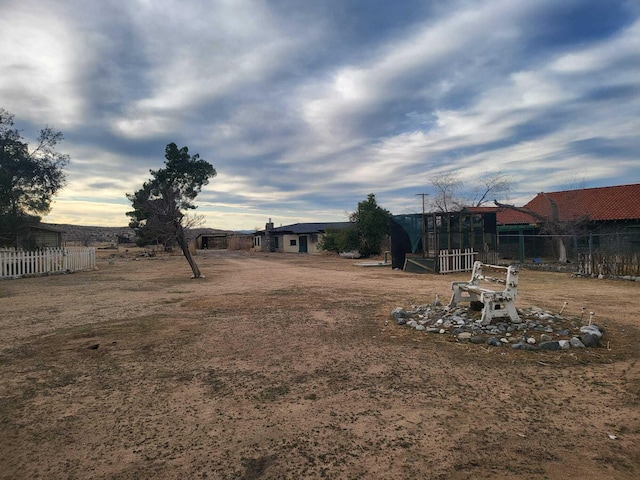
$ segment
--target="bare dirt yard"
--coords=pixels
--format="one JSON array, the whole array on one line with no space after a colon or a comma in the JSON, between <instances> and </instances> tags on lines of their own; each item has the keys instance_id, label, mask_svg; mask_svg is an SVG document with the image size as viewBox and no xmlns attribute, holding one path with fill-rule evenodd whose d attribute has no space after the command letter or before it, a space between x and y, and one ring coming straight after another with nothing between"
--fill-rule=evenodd
<instances>
[{"instance_id":1,"label":"bare dirt yard","mask_svg":"<svg viewBox=\"0 0 640 480\"><path fill-rule=\"evenodd\" d=\"M605 331L603 347L555 352L517 350L460 342L450 335L428 334L395 324L390 315L393 308L427 304L436 298L449 299L451 281L468 279L468 274L441 276L353 266L355 261L329 256L212 252L196 257L206 279L191 280L187 262L180 256L135 257L134 252L101 252L96 271L0 282L0 479L289 479L312 478L341 479L462 479L495 478L552 479L640 479L640 371L639 366L640 282L572 278L567 274L521 270L517 308L536 306L555 312L567 301L566 314L580 318L582 306L596 312L596 321Z\"/></svg>"}]
</instances>

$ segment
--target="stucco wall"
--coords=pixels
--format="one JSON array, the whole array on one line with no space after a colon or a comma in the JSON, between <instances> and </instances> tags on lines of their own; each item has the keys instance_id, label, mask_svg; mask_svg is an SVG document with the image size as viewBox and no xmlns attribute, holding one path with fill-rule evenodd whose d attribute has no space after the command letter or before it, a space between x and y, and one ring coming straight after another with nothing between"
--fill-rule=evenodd
<instances>
[{"instance_id":1,"label":"stucco wall","mask_svg":"<svg viewBox=\"0 0 640 480\"><path fill-rule=\"evenodd\" d=\"M307 253L319 253L318 244L322 237L322 234L307 234L303 235L293 234L274 234L272 240L275 247L276 243L278 247L273 250L277 252L288 253L299 253L300 245L300 237L306 237L307 241ZM259 243L255 238L252 249L255 251L260 251L264 250L264 238L261 238ZM292 245L292 241L296 241L294 245Z\"/></svg>"}]
</instances>

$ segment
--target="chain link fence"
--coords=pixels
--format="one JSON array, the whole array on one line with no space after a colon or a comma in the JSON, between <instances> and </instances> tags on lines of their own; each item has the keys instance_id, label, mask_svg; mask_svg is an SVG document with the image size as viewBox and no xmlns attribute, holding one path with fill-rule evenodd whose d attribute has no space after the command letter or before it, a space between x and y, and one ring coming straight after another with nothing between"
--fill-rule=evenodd
<instances>
[{"instance_id":1,"label":"chain link fence","mask_svg":"<svg viewBox=\"0 0 640 480\"><path fill-rule=\"evenodd\" d=\"M541 265L555 264L556 270L559 263L566 264L566 269L580 273L613 276L640 276L640 229L607 233L595 233L579 235L550 235L500 234L498 249L499 258L505 263L510 261L526 264ZM566 262L560 262L563 253L566 258Z\"/></svg>"}]
</instances>

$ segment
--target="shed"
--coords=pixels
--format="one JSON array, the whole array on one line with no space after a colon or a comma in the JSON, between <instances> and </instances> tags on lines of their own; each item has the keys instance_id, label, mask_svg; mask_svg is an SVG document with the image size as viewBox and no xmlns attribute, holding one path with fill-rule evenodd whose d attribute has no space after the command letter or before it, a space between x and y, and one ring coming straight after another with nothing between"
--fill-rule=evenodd
<instances>
[{"instance_id":1,"label":"shed","mask_svg":"<svg viewBox=\"0 0 640 480\"><path fill-rule=\"evenodd\" d=\"M18 239L18 243L19 247L25 249L40 248L60 248L62 245L62 236L63 232L57 229L41 224L29 226L25 233L20 235Z\"/></svg>"},{"instance_id":2,"label":"shed","mask_svg":"<svg viewBox=\"0 0 640 480\"><path fill-rule=\"evenodd\" d=\"M218 232L216 233L211 233L201 234L196 237L195 241L196 249L228 249L228 242L229 232Z\"/></svg>"}]
</instances>

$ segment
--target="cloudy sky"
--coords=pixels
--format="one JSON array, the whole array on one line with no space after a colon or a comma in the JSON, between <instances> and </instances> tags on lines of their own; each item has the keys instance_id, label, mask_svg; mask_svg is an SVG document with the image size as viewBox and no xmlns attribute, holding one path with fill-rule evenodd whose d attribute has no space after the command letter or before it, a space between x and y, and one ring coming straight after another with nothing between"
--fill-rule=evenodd
<instances>
[{"instance_id":1,"label":"cloudy sky","mask_svg":"<svg viewBox=\"0 0 640 480\"><path fill-rule=\"evenodd\" d=\"M418 193L434 193L429 180L455 170L468 187L484 175L509 174L516 185L506 200L522 205L540 191L640 183L640 2L612 0L190 0L1 0L0 5L0 106L12 113L25 138L32 139L43 125L51 125L66 136L59 150L70 155L67 187L57 198L46 222L114 226L127 225L125 193L135 192L149 176L149 169L163 166L165 145L172 141L211 162L219 173L198 197L199 213L206 215L206 227L237 229L262 228L270 216L277 225L311 221L340 221L372 192L380 205L394 213L418 212L422 207Z\"/></svg>"}]
</instances>

